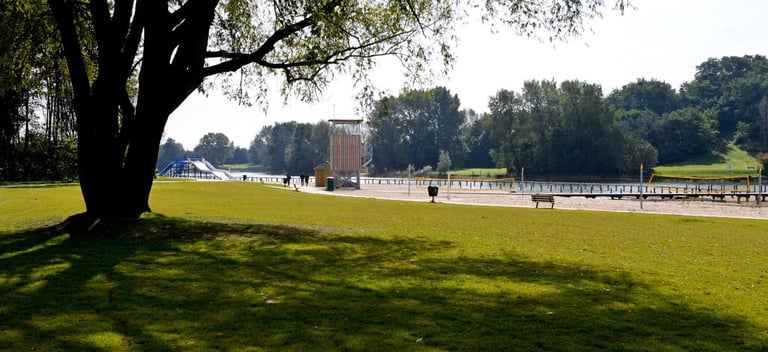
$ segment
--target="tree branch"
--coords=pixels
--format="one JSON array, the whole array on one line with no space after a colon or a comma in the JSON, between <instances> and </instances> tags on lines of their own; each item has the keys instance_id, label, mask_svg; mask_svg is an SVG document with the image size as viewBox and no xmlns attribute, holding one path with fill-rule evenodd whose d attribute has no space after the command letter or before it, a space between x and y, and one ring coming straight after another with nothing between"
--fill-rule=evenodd
<instances>
[{"instance_id":1,"label":"tree branch","mask_svg":"<svg viewBox=\"0 0 768 352\"><path fill-rule=\"evenodd\" d=\"M138 50L144 28L144 20L138 11L134 17L132 22L130 23L130 27L126 36L125 43L122 49L124 56L124 60L120 63L121 69L129 75L135 68L134 63L134 59Z\"/></svg>"},{"instance_id":2,"label":"tree branch","mask_svg":"<svg viewBox=\"0 0 768 352\"><path fill-rule=\"evenodd\" d=\"M409 37L415 33L415 29L396 33L385 37L379 38L373 41L356 46L352 46L332 52L320 59L278 63L268 61L262 58L255 58L253 54L233 53L224 51L208 52L206 57L211 58L228 58L232 60L226 62L240 62L247 61L246 64L255 63L273 69L285 69L323 65L334 65L339 64L353 58L370 58L393 55L393 49L407 40L403 39L393 44L386 50L382 52L362 55L355 54L366 49L381 44L400 37L405 38ZM205 76L236 70L245 65L238 66L228 70L229 66L221 65L212 66L207 69Z\"/></svg>"},{"instance_id":3,"label":"tree branch","mask_svg":"<svg viewBox=\"0 0 768 352\"><path fill-rule=\"evenodd\" d=\"M115 8L112 23L115 35L115 38L122 40L126 38L129 32L131 23L131 18L135 1L133 0L115 0Z\"/></svg>"},{"instance_id":4,"label":"tree branch","mask_svg":"<svg viewBox=\"0 0 768 352\"><path fill-rule=\"evenodd\" d=\"M92 0L90 3L90 10L96 39L98 46L99 56L105 55L113 37L111 36L112 30L110 23L110 18L109 7L106 0Z\"/></svg>"},{"instance_id":5,"label":"tree branch","mask_svg":"<svg viewBox=\"0 0 768 352\"><path fill-rule=\"evenodd\" d=\"M314 23L314 18L311 16L276 31L255 51L249 54L241 54L233 56L231 60L203 69L203 76L208 76L226 72L236 71L246 65L262 60L265 55L272 51L278 42L303 29L310 26Z\"/></svg>"},{"instance_id":6,"label":"tree branch","mask_svg":"<svg viewBox=\"0 0 768 352\"><path fill-rule=\"evenodd\" d=\"M74 105L76 110L81 111L90 94L90 85L78 34L76 30L75 25L73 2L62 0L48 0L48 2L59 29L72 84L75 98Z\"/></svg>"}]
</instances>

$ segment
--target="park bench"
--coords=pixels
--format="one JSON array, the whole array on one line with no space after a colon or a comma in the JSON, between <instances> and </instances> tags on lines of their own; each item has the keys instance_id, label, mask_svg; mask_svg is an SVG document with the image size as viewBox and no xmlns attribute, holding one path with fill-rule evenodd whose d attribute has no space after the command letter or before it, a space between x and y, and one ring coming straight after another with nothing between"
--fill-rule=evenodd
<instances>
[{"instance_id":1,"label":"park bench","mask_svg":"<svg viewBox=\"0 0 768 352\"><path fill-rule=\"evenodd\" d=\"M532 195L531 196L531 200L536 203L536 208L538 208L539 204L539 202L547 202L551 203L551 208L555 207L554 206L554 196L552 195L536 194Z\"/></svg>"}]
</instances>

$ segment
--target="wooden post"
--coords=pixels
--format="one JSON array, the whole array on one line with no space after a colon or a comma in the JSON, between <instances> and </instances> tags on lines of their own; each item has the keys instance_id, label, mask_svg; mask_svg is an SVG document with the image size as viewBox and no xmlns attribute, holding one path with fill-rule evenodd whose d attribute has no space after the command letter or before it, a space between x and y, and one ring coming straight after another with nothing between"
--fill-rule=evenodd
<instances>
[{"instance_id":1,"label":"wooden post","mask_svg":"<svg viewBox=\"0 0 768 352\"><path fill-rule=\"evenodd\" d=\"M641 164L640 167L640 182L639 186L640 202L640 207L642 211L643 207L643 164Z\"/></svg>"}]
</instances>

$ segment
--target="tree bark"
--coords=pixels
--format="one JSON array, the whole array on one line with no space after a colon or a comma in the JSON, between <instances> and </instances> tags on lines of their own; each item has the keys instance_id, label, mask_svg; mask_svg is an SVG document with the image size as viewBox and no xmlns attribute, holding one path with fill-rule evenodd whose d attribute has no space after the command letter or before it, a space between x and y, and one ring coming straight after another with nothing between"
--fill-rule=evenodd
<instances>
[{"instance_id":1,"label":"tree bark","mask_svg":"<svg viewBox=\"0 0 768 352\"><path fill-rule=\"evenodd\" d=\"M148 201L155 173L155 165L164 128L169 116L202 81L202 58L206 48L208 31L217 1L189 2L181 12L186 19L195 19L197 32L173 36L174 24L183 23L181 19L170 17L167 0L138 1L135 14L131 23L132 5L125 1L110 14L106 0L93 0L90 5L98 48L98 67L96 79L91 84L88 77L78 31L75 27L76 12L73 1L49 0L61 34L75 92L74 106L77 118L78 142L78 167L81 188L86 207L85 219L135 218L150 210ZM131 74L138 45L142 36L144 43L139 80L139 91L135 109L126 89L127 81ZM172 53L176 47L179 51L172 60Z\"/></svg>"}]
</instances>

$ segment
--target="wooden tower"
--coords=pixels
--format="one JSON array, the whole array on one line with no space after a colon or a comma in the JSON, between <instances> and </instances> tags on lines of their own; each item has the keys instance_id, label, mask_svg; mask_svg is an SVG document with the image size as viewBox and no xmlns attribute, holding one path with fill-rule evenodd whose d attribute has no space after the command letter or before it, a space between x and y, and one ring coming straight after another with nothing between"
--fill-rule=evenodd
<instances>
[{"instance_id":1,"label":"wooden tower","mask_svg":"<svg viewBox=\"0 0 768 352\"><path fill-rule=\"evenodd\" d=\"M360 178L364 160L363 159L362 138L361 127L363 120L331 119L330 144L330 164L336 187L348 187L360 189Z\"/></svg>"}]
</instances>

